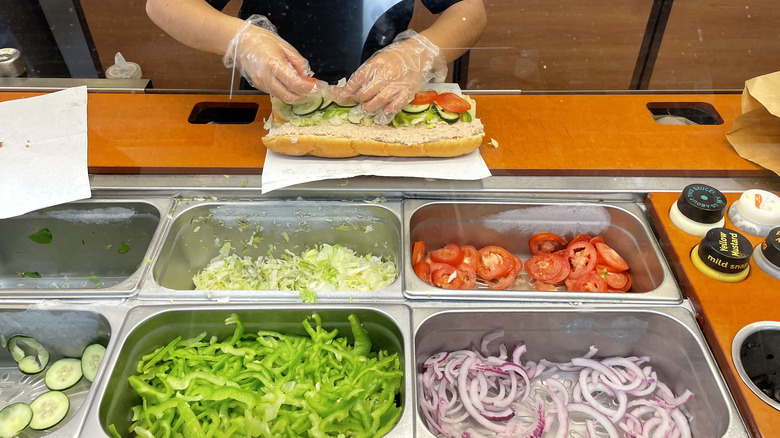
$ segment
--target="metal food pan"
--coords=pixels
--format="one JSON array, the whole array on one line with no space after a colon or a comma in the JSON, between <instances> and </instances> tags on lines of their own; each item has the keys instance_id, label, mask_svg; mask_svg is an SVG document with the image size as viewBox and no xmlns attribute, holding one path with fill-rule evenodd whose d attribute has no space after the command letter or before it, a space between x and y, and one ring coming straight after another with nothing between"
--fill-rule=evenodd
<instances>
[{"instance_id":1,"label":"metal food pan","mask_svg":"<svg viewBox=\"0 0 780 438\"><path fill-rule=\"evenodd\" d=\"M130 311L117 337L120 348L114 349L107 360L108 372L101 381L80 435L92 437L107 436L109 424L114 424L121 433L125 433L130 424L131 406L138 404L140 400L128 383L128 377L137 374L136 366L139 359L179 336L184 340L205 332L220 339L233 334L234 326L225 326L225 319L233 313L237 314L244 324L244 333L255 333L261 330L270 330L286 334L307 335L300 323L315 312L321 317L323 326L327 330L338 329L340 335L351 337L351 332L347 316L353 313L358 316L371 337L373 351L383 349L391 353L400 353L404 375L404 385L402 389L401 400L403 412L399 422L386 437L412 437L414 411L413 380L407 376L413 373L410 335L410 310L407 306L390 304L379 305L369 308L356 305L347 306L294 304L285 306L279 305L243 305L239 307L218 305L149 306L139 305Z\"/></svg>"},{"instance_id":2,"label":"metal food pan","mask_svg":"<svg viewBox=\"0 0 780 438\"><path fill-rule=\"evenodd\" d=\"M0 298L93 298L124 297L133 294L147 267L153 244L161 228L161 220L173 204L171 199L98 199L69 203L32 212L16 217L0 220ZM49 242L45 239L46 229L51 237Z\"/></svg>"},{"instance_id":3,"label":"metal food pan","mask_svg":"<svg viewBox=\"0 0 780 438\"><path fill-rule=\"evenodd\" d=\"M428 251L440 248L451 242L459 245L470 244L478 249L488 245L499 245L516 255L525 263L531 256L528 244L531 235L540 232L553 232L569 240L580 233L599 235L629 263L633 286L630 293L537 292L524 269L515 283L505 290L495 291L483 286L470 290L448 290L428 285L416 276L407 255L405 261L405 295L411 299L540 301L593 302L605 301L616 302L653 302L682 303L682 295L658 246L642 210L637 204L629 202L611 203L574 201L568 202L457 202L409 200L404 202L404 217L407 228L403 252L410 255L413 242L423 241Z\"/></svg>"},{"instance_id":4,"label":"metal food pan","mask_svg":"<svg viewBox=\"0 0 780 438\"><path fill-rule=\"evenodd\" d=\"M35 338L50 354L49 366L59 359L67 357L80 357L85 347L96 342L107 346L112 335L109 319L100 312L86 310L64 309L16 308L9 306L0 311L0 335L8 339L14 336L23 336ZM7 349L0 350L0 408L18 402L30 403L38 396L48 391L44 379L48 366L42 372L32 375L22 373ZM69 411L64 420L49 430L36 431L26 427L18 436L22 438L29 438L45 436L78 436L76 432L87 411L86 407L93 396L95 385L82 378L76 385L63 391L68 396L70 403ZM101 377L99 372L95 382Z\"/></svg>"},{"instance_id":5,"label":"metal food pan","mask_svg":"<svg viewBox=\"0 0 780 438\"><path fill-rule=\"evenodd\" d=\"M168 299L241 298L257 300L299 299L298 291L260 290L195 290L194 276L218 257L226 242L230 242L230 252L243 258L280 257L288 251L296 255L322 244L337 245L347 248L362 256L370 254L394 262L399 273L391 284L381 289L367 292L333 291L317 291L317 299L367 300L386 299L402 300L400 243L402 238L400 203L371 204L350 202L289 200L278 201L195 202L179 205L153 267L153 284L147 284L138 297L154 299Z\"/></svg>"},{"instance_id":6,"label":"metal food pan","mask_svg":"<svg viewBox=\"0 0 780 438\"><path fill-rule=\"evenodd\" d=\"M748 388L763 401L776 410L780 410L780 380L777 375L780 370L780 321L758 321L743 327L735 336L732 343L732 360L739 376Z\"/></svg>"},{"instance_id":7,"label":"metal food pan","mask_svg":"<svg viewBox=\"0 0 780 438\"><path fill-rule=\"evenodd\" d=\"M493 354L498 354L498 344L503 341L511 353L513 346L524 341L527 349L520 360L564 362L587 353L592 344L599 349L596 357L649 355L649 363L658 374L658 378L677 394L689 389L694 397L686 402L693 437L718 437L741 438L749 435L713 358L691 312L684 308L673 306L658 306L652 310L616 306L609 308L555 308L543 307L519 310L487 308L456 309L420 308L414 310L414 328L415 363L418 371L422 370L422 364L428 357L437 352L467 349L474 345L479 349L482 337L496 329L504 329L504 337L490 344ZM419 437L434 437L422 419L418 407L417 430Z\"/></svg>"}]
</instances>

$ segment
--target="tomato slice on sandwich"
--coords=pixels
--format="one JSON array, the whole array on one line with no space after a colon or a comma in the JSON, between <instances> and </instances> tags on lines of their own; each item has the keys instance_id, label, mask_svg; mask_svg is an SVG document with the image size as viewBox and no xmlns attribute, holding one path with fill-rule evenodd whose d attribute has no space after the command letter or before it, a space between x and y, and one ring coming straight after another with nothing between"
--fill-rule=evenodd
<instances>
[{"instance_id":1,"label":"tomato slice on sandwich","mask_svg":"<svg viewBox=\"0 0 780 438\"><path fill-rule=\"evenodd\" d=\"M438 95L434 100L434 102L447 111L451 111L457 113L462 113L471 109L471 104L460 96L451 92L446 92Z\"/></svg>"},{"instance_id":2,"label":"tomato slice on sandwich","mask_svg":"<svg viewBox=\"0 0 780 438\"><path fill-rule=\"evenodd\" d=\"M439 94L434 90L427 90L416 93L414 99L409 103L412 105L423 105L432 103L436 98Z\"/></svg>"}]
</instances>

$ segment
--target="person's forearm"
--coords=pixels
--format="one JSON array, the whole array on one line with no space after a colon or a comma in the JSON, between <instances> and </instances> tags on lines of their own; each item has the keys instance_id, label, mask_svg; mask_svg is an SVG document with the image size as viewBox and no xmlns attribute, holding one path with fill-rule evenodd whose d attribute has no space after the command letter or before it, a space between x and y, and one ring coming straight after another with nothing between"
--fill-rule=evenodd
<instances>
[{"instance_id":1,"label":"person's forearm","mask_svg":"<svg viewBox=\"0 0 780 438\"><path fill-rule=\"evenodd\" d=\"M224 55L231 40L244 24L239 18L229 16L215 9L202 0L147 0L146 7L147 14L156 25L181 43L196 49L220 55Z\"/></svg>"},{"instance_id":2,"label":"person's forearm","mask_svg":"<svg viewBox=\"0 0 780 438\"><path fill-rule=\"evenodd\" d=\"M430 27L419 33L424 36L434 44L439 47L447 62L452 62L472 47L482 35L486 27L487 19L483 0L463 0L453 5L443 12Z\"/></svg>"}]
</instances>

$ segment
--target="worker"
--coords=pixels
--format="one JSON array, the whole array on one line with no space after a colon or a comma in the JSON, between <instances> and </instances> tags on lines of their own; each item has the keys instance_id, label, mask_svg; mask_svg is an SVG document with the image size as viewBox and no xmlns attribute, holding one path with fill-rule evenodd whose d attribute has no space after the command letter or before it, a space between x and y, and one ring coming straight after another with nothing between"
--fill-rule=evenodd
<instances>
[{"instance_id":1,"label":"worker","mask_svg":"<svg viewBox=\"0 0 780 438\"><path fill-rule=\"evenodd\" d=\"M347 83L333 89L337 99L361 104L365 111L394 113L409 102L425 82L446 76L446 65L466 52L481 36L486 26L486 14L483 0L421 0L432 13L439 15L431 26L418 33L407 29L414 7L414 0L402 0L389 9L374 26L364 42L362 36L363 8L371 7L372 2L352 0L342 1L278 1L244 0L237 18L220 11L230 0L147 0L146 11L154 23L180 42L196 49L221 55L227 67L236 66L251 85L284 101L293 103L305 99L318 85L310 77L333 84L340 79L349 77Z\"/></svg>"}]
</instances>

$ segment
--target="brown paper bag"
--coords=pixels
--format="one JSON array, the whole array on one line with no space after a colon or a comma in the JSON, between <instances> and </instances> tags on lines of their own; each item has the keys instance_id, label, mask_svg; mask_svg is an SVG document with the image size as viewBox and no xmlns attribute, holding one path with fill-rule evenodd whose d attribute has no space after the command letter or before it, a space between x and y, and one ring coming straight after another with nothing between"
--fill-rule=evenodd
<instances>
[{"instance_id":1,"label":"brown paper bag","mask_svg":"<svg viewBox=\"0 0 780 438\"><path fill-rule=\"evenodd\" d=\"M747 80L742 96L742 115L736 117L734 121L733 130L726 134L727 139L741 157L755 163L780 175L780 71Z\"/></svg>"}]
</instances>

